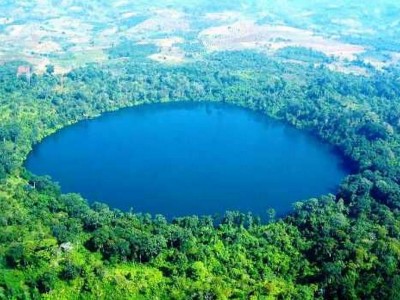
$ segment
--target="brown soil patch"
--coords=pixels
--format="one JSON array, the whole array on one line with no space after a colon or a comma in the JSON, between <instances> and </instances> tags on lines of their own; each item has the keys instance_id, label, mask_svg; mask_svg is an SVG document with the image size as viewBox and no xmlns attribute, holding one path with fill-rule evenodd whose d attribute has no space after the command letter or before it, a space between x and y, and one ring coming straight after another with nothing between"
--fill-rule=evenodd
<instances>
[{"instance_id":1,"label":"brown soil patch","mask_svg":"<svg viewBox=\"0 0 400 300\"><path fill-rule=\"evenodd\" d=\"M128 32L132 34L139 33L147 33L156 31L159 32L168 32L187 31L190 29L190 25L184 14L178 11L174 10L154 10L154 16L131 28Z\"/></svg>"},{"instance_id":2,"label":"brown soil patch","mask_svg":"<svg viewBox=\"0 0 400 300\"><path fill-rule=\"evenodd\" d=\"M185 54L182 50L178 45L184 43L184 39L180 37L172 37L170 38L150 40L145 43L151 43L159 47L159 53L156 53L149 56L150 59L163 63L176 64L184 62Z\"/></svg>"},{"instance_id":3,"label":"brown soil patch","mask_svg":"<svg viewBox=\"0 0 400 300\"><path fill-rule=\"evenodd\" d=\"M208 28L200 33L199 37L207 49L211 51L239 50L248 49L261 49L273 51L290 46L296 46L310 48L324 53L329 56L335 56L343 59L347 59L351 60L356 58L356 54L363 52L365 48L355 45L347 44L331 39L327 39L320 36L316 36L313 32L292 27L286 26L258 25L251 21L240 21L229 25L220 26Z\"/></svg>"}]
</instances>

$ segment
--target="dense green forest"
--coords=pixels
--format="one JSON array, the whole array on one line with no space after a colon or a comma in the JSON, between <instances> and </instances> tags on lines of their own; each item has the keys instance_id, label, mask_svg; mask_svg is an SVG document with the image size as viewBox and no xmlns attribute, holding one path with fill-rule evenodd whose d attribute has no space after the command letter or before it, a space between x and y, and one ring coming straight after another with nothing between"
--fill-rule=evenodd
<instances>
[{"instance_id":1,"label":"dense green forest","mask_svg":"<svg viewBox=\"0 0 400 300\"><path fill-rule=\"evenodd\" d=\"M130 299L228 299L400 299L400 293L400 126L400 69L388 68L366 77L337 73L311 63L325 58L311 52L310 64L290 64L251 51L211 53L202 61L176 66L163 65L134 57L111 61L102 65L92 64L72 71L65 75L55 75L51 66L44 75L16 76L17 62L0 65L0 299L47 299ZM337 194L295 203L293 212L279 220L269 211L266 223L251 214L227 212L222 217L200 216L181 217L170 222L160 215L154 216L114 210L101 203L89 204L77 194L62 194L58 185L46 177L37 177L23 168L24 159L35 144L61 128L81 120L98 116L104 112L146 103L170 101L220 101L253 109L307 131L332 144L353 164L353 174L345 178ZM129 56L129 47L116 48L109 54L114 57ZM297 55L298 49L288 49L283 56Z\"/></svg>"}]
</instances>

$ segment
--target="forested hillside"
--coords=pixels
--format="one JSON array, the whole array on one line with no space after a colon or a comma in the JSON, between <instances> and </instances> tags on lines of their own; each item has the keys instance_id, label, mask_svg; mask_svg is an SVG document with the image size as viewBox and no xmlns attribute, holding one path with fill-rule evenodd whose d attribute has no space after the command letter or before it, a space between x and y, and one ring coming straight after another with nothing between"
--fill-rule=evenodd
<instances>
[{"instance_id":1,"label":"forested hillside","mask_svg":"<svg viewBox=\"0 0 400 300\"><path fill-rule=\"evenodd\" d=\"M160 64L133 57L102 64L91 64L58 76L50 66L43 75L16 76L18 62L0 65L0 298L11 299L41 298L56 299L98 298L113 299L135 298L218 299L234 298L297 299L398 299L400 295L400 165L400 127L399 82L400 70L394 67L372 72L370 76L345 75L311 63L293 64L250 51L210 53L204 60L175 66ZM220 101L253 109L307 131L332 144L353 164L353 175L346 177L336 195L328 195L295 204L293 213L279 220L269 211L266 222L261 222L258 216L229 211L222 217L200 216L181 217L169 222L162 216L117 211L98 203L89 204L77 194L62 194L58 185L46 177L37 177L23 168L24 159L35 144L58 129L81 120L98 116L104 112L146 103L172 101ZM115 48L110 55L118 55Z\"/></svg>"}]
</instances>

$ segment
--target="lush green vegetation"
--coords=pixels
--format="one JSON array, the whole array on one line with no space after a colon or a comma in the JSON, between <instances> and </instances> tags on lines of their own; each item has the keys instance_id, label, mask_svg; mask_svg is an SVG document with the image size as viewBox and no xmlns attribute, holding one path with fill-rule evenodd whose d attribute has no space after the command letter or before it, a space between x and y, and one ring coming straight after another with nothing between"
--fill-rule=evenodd
<instances>
[{"instance_id":1,"label":"lush green vegetation","mask_svg":"<svg viewBox=\"0 0 400 300\"><path fill-rule=\"evenodd\" d=\"M327 56L324 53L307 48L300 47L296 47L290 46L292 47L287 47L280 49L276 51L275 55L288 60L299 61L303 61L309 63L320 63L318 64L326 63L330 63L334 61L334 59Z\"/></svg>"},{"instance_id":2,"label":"lush green vegetation","mask_svg":"<svg viewBox=\"0 0 400 300\"><path fill-rule=\"evenodd\" d=\"M399 70L394 68L366 77L334 73L323 67L315 68L311 65L283 64L252 52L232 52L209 55L205 61L178 66L165 66L134 58L102 65L92 65L72 71L65 76L53 75L50 66L43 76L34 75L29 82L25 77L15 77L17 63L0 66L0 298L23 299L28 298L75 299L79 293L82 298L133 298L222 299L226 298L305 299L319 298L342 299L398 299L400 288L400 170L399 166L400 142ZM190 216L167 222L164 217L112 210L103 204L89 204L77 194L62 195L58 186L46 177L37 177L24 170L23 161L34 144L60 128L83 119L97 116L103 112L143 103L175 101L204 101L228 102L254 109L308 131L333 144L354 163L354 174L345 179L337 194L297 203L293 214L276 221L271 211L266 224L250 214L230 212L219 218ZM117 47L111 55L129 56L129 52L120 54Z\"/></svg>"}]
</instances>

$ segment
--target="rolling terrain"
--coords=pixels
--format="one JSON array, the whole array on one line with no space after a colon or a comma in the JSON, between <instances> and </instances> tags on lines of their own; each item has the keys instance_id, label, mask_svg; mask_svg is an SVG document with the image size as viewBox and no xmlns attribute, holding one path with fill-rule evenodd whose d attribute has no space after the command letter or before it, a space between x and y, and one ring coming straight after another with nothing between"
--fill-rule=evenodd
<instances>
[{"instance_id":1,"label":"rolling terrain","mask_svg":"<svg viewBox=\"0 0 400 300\"><path fill-rule=\"evenodd\" d=\"M4 0L0 7L0 299L388 299L400 299L400 66L399 4L388 0L372 4L361 1L290 1L166 1L150 5L145 1L28 1ZM58 184L47 176L38 176L25 169L24 162L34 146L50 135L65 127L112 111L144 104L177 102L178 101L206 101L221 102L247 108L306 132L331 145L345 157L353 172L344 179L335 193L308 199L293 199L293 212L278 218L272 210L265 211L264 221L251 213L230 211L218 216L183 216L170 221L163 216L113 209L102 203L90 203L77 193L63 194Z\"/></svg>"}]
</instances>

